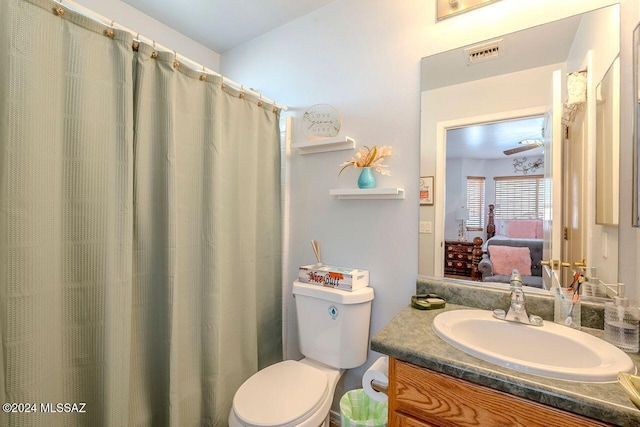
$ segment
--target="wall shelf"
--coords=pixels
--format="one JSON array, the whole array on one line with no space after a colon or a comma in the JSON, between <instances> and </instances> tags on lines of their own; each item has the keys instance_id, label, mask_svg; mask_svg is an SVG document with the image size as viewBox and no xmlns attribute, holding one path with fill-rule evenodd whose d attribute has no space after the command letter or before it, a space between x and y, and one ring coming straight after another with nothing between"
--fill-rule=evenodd
<instances>
[{"instance_id":1,"label":"wall shelf","mask_svg":"<svg viewBox=\"0 0 640 427\"><path fill-rule=\"evenodd\" d=\"M335 196L339 199L405 199L405 193L403 188L393 187L388 187L386 188L360 189L359 188L353 189L354 188L344 189L330 189L330 195Z\"/></svg>"},{"instance_id":2,"label":"wall shelf","mask_svg":"<svg viewBox=\"0 0 640 427\"><path fill-rule=\"evenodd\" d=\"M300 154L311 154L334 151L354 149L355 147L355 140L345 135L344 137L332 139L324 139L308 141L301 143L296 143L291 145L291 148L295 148L299 150Z\"/></svg>"}]
</instances>

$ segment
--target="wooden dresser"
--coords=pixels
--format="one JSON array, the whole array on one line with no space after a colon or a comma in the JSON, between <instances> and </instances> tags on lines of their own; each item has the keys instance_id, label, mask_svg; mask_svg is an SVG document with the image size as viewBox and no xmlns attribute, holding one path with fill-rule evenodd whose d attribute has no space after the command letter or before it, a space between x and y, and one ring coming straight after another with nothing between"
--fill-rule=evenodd
<instances>
[{"instance_id":1,"label":"wooden dresser","mask_svg":"<svg viewBox=\"0 0 640 427\"><path fill-rule=\"evenodd\" d=\"M444 270L445 276L460 276L472 278L474 280L481 280L481 275L476 267L482 258L482 251L481 246L483 242L482 238L476 237L473 242L445 241L444 262L445 267Z\"/></svg>"},{"instance_id":2,"label":"wooden dresser","mask_svg":"<svg viewBox=\"0 0 640 427\"><path fill-rule=\"evenodd\" d=\"M471 242L449 241L445 241L445 249L444 253L445 259L445 270L444 268L445 275L472 277L473 263L473 254L474 244Z\"/></svg>"}]
</instances>

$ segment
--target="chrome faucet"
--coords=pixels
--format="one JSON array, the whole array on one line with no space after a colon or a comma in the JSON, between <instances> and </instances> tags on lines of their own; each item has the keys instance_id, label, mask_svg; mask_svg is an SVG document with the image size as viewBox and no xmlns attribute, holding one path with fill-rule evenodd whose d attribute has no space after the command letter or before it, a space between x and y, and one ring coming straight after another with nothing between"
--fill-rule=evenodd
<instances>
[{"instance_id":1,"label":"chrome faucet","mask_svg":"<svg viewBox=\"0 0 640 427\"><path fill-rule=\"evenodd\" d=\"M527 314L525 306L525 295L522 286L522 280L518 270L514 269L511 276L510 283L510 306L509 310L505 315L505 311L500 309L494 311L494 317L503 320L537 326L542 326L543 322L542 317L534 315L530 316Z\"/></svg>"}]
</instances>

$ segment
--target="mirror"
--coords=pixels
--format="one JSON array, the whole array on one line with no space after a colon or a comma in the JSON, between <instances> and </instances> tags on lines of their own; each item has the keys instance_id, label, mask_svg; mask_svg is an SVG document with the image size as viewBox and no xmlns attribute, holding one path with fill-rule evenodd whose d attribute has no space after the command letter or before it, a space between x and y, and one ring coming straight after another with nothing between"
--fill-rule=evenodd
<instances>
[{"instance_id":1,"label":"mirror","mask_svg":"<svg viewBox=\"0 0 640 427\"><path fill-rule=\"evenodd\" d=\"M601 83L601 92L616 89L615 71L605 78L619 52L620 27L619 4L607 7L423 58L421 66L421 176L434 176L434 204L420 206L421 230L434 230L420 233L419 274L492 286L503 281L486 281L475 268L487 253L487 232L491 226L499 238L520 241L519 247L526 247L529 254L540 252L539 258L578 262L585 260L588 266L597 268L599 278L606 283L617 283L618 247L618 229L612 211L606 220L596 221L597 198L593 183L596 179L596 127L608 135L616 135L620 123L612 109L602 111L603 125L596 125L596 84ZM523 185L540 192L535 198L539 205L535 214L512 211L517 202L508 202L508 191L522 191ZM482 159L469 148L456 147L459 134L468 136L466 144L477 144L480 153L489 153L488 139L479 137L486 133L503 160L498 169L497 158ZM456 251L462 251L466 266L453 274L445 271L446 259ZM484 198L479 205L471 203L475 178L484 177ZM582 80L586 86L586 96L581 101L575 97L576 87ZM605 191L611 194L617 193L616 182L608 182ZM481 237L484 246L474 246L474 237ZM455 151L462 151L466 155L451 159ZM492 128L509 128L519 126L505 133ZM535 247L521 240L535 240ZM537 183L528 182L535 176ZM517 178L516 184L507 181Z\"/></svg>"},{"instance_id":2,"label":"mirror","mask_svg":"<svg viewBox=\"0 0 640 427\"><path fill-rule=\"evenodd\" d=\"M619 129L620 115L619 111L620 103L620 73L619 58L616 58L600 83L596 86L596 224L618 225L619 193Z\"/></svg>"}]
</instances>

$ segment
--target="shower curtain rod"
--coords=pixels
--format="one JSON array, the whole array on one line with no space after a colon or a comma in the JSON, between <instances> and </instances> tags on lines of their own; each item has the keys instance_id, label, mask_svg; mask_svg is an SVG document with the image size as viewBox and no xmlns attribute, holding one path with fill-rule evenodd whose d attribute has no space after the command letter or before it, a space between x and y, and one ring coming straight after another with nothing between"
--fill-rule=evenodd
<instances>
[{"instance_id":1,"label":"shower curtain rod","mask_svg":"<svg viewBox=\"0 0 640 427\"><path fill-rule=\"evenodd\" d=\"M71 0L53 0L58 4L88 17L105 25L122 30L126 31L132 34L137 34L136 39L152 45L156 48L163 50L167 52L172 52L176 55L176 59L189 63L194 70L202 70L203 72L218 76L222 78L224 83L231 86L240 91L251 94L260 98L264 103L272 105L284 111L288 110L287 106L278 103L274 100L265 97L261 94L224 76L219 73L207 68L203 65L196 62L178 53L174 50L168 48L130 29L119 24L113 20L110 20L94 11L83 6Z\"/></svg>"}]
</instances>

